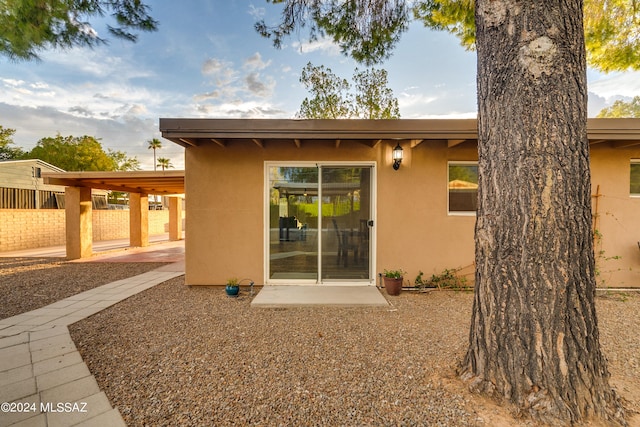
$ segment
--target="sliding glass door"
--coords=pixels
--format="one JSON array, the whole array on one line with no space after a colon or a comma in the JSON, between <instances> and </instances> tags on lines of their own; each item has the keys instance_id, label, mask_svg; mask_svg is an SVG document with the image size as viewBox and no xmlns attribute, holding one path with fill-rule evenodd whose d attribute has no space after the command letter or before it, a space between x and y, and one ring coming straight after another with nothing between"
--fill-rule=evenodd
<instances>
[{"instance_id":1,"label":"sliding glass door","mask_svg":"<svg viewBox=\"0 0 640 427\"><path fill-rule=\"evenodd\" d=\"M269 170L269 270L268 280L317 280L319 267L318 258L318 231L319 217L318 202L319 184L318 167L285 167L271 166Z\"/></svg>"},{"instance_id":2,"label":"sliding glass door","mask_svg":"<svg viewBox=\"0 0 640 427\"><path fill-rule=\"evenodd\" d=\"M268 166L268 249L267 278L269 282L315 283L362 282L371 282L371 233L373 224L372 209L372 177L373 167L369 165L329 165L315 164L311 166Z\"/></svg>"}]
</instances>

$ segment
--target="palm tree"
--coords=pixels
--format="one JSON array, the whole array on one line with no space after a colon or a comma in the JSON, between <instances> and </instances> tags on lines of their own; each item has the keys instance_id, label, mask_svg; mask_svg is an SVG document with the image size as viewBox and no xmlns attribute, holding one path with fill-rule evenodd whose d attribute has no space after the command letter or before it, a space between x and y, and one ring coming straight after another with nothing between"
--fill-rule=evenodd
<instances>
[{"instance_id":1,"label":"palm tree","mask_svg":"<svg viewBox=\"0 0 640 427\"><path fill-rule=\"evenodd\" d=\"M157 161L157 166L160 166L164 172L165 169L173 168L173 166L171 163L170 159L166 158L158 158Z\"/></svg>"},{"instance_id":2,"label":"palm tree","mask_svg":"<svg viewBox=\"0 0 640 427\"><path fill-rule=\"evenodd\" d=\"M159 139L155 138L154 138L148 141L148 149L153 149L154 157L154 172L156 169L156 164L157 166L156 159L156 150L162 148L162 143Z\"/></svg>"}]
</instances>

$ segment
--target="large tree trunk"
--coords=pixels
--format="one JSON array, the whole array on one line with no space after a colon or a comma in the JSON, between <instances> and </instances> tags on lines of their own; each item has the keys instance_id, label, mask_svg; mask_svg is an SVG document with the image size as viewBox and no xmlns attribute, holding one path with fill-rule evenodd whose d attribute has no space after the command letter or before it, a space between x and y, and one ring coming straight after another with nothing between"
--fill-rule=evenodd
<instances>
[{"instance_id":1,"label":"large tree trunk","mask_svg":"<svg viewBox=\"0 0 640 427\"><path fill-rule=\"evenodd\" d=\"M589 153L586 127L587 107L586 71L582 19L582 0L476 0L479 124L479 204L476 228L476 286L469 349L462 366L462 375L474 389L501 397L537 420L555 424L569 424L595 416L624 423L622 408L610 386L606 361L601 351L595 307L595 286L591 223L591 199Z\"/></svg>"}]
</instances>

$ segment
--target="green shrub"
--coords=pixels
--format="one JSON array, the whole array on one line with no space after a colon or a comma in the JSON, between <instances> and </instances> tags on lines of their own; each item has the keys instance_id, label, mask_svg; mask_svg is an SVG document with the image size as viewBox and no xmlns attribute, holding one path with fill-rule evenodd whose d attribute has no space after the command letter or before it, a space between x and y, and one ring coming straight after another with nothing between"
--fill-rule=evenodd
<instances>
[{"instance_id":1,"label":"green shrub","mask_svg":"<svg viewBox=\"0 0 640 427\"><path fill-rule=\"evenodd\" d=\"M467 278L457 274L461 269L445 269L439 274L434 274L428 279L424 280L424 273L420 271L414 282L415 286L421 289L428 288L449 289L460 290L468 288L467 282Z\"/></svg>"}]
</instances>

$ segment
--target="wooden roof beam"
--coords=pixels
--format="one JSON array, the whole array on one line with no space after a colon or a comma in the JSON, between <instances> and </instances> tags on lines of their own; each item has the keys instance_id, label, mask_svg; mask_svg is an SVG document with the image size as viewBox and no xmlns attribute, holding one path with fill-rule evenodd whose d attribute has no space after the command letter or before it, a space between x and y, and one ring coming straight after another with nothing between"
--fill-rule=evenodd
<instances>
[{"instance_id":1,"label":"wooden roof beam","mask_svg":"<svg viewBox=\"0 0 640 427\"><path fill-rule=\"evenodd\" d=\"M226 146L226 143L223 141L219 139L213 138L209 139L214 143L223 148Z\"/></svg>"},{"instance_id":2,"label":"wooden roof beam","mask_svg":"<svg viewBox=\"0 0 640 427\"><path fill-rule=\"evenodd\" d=\"M294 143L297 148L301 148L301 140L299 139L294 139Z\"/></svg>"},{"instance_id":3,"label":"wooden roof beam","mask_svg":"<svg viewBox=\"0 0 640 427\"><path fill-rule=\"evenodd\" d=\"M612 142L611 146L614 148L619 149L634 147L640 145L640 140L628 140L626 141L622 141Z\"/></svg>"},{"instance_id":4,"label":"wooden roof beam","mask_svg":"<svg viewBox=\"0 0 640 427\"><path fill-rule=\"evenodd\" d=\"M264 141L261 139L253 138L252 140L258 147L263 148L264 148Z\"/></svg>"},{"instance_id":5,"label":"wooden roof beam","mask_svg":"<svg viewBox=\"0 0 640 427\"><path fill-rule=\"evenodd\" d=\"M339 148L340 146L341 141L340 139L336 139L335 142L335 148Z\"/></svg>"},{"instance_id":6,"label":"wooden roof beam","mask_svg":"<svg viewBox=\"0 0 640 427\"><path fill-rule=\"evenodd\" d=\"M194 147L198 145L197 140L193 140L186 138L179 138L179 141L183 143L181 145Z\"/></svg>"},{"instance_id":7,"label":"wooden roof beam","mask_svg":"<svg viewBox=\"0 0 640 427\"><path fill-rule=\"evenodd\" d=\"M467 139L448 139L447 142L448 148L452 148L463 143L467 141Z\"/></svg>"},{"instance_id":8,"label":"wooden roof beam","mask_svg":"<svg viewBox=\"0 0 640 427\"><path fill-rule=\"evenodd\" d=\"M410 148L414 148L421 144L421 143L425 141L424 139L412 139L410 142Z\"/></svg>"}]
</instances>

